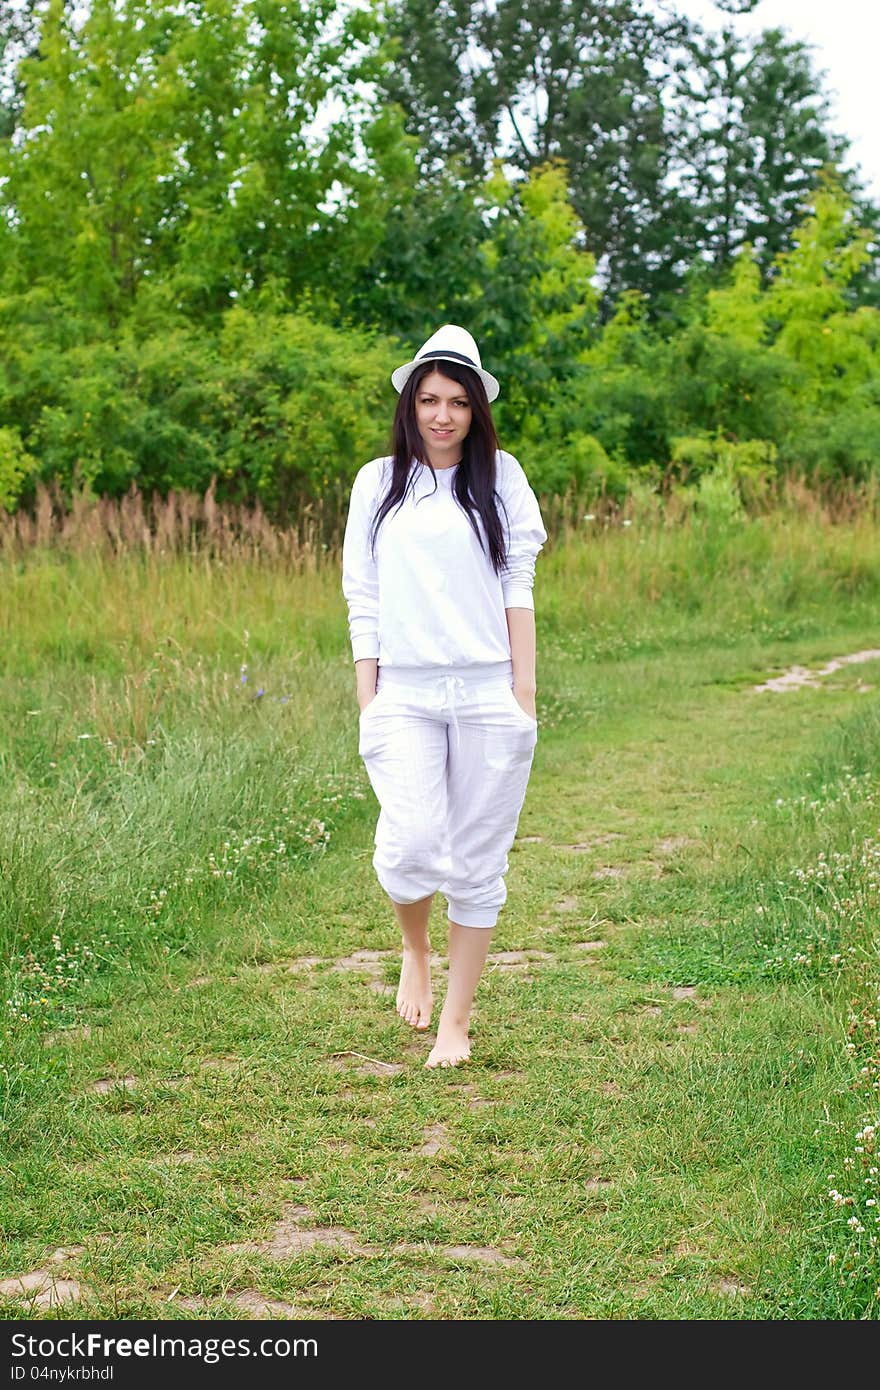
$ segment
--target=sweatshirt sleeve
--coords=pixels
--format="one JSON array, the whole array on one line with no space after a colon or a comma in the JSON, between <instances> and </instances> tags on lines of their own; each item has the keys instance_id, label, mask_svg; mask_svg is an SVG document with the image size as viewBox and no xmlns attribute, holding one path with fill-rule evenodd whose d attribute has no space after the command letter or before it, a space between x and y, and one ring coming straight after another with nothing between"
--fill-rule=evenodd
<instances>
[{"instance_id":1,"label":"sweatshirt sleeve","mask_svg":"<svg viewBox=\"0 0 880 1390\"><path fill-rule=\"evenodd\" d=\"M378 620L379 616L379 589L376 563L371 553L370 534L375 498L376 467L369 464L361 468L353 484L343 543L342 566L342 589L348 605L350 637L354 662L366 658L379 658Z\"/></svg>"},{"instance_id":2,"label":"sweatshirt sleeve","mask_svg":"<svg viewBox=\"0 0 880 1390\"><path fill-rule=\"evenodd\" d=\"M534 608L533 589L536 557L547 538L536 497L521 466L515 458L507 454L501 465L503 469L501 493L507 518L508 538L508 551L506 567L501 572L502 593L505 608Z\"/></svg>"}]
</instances>

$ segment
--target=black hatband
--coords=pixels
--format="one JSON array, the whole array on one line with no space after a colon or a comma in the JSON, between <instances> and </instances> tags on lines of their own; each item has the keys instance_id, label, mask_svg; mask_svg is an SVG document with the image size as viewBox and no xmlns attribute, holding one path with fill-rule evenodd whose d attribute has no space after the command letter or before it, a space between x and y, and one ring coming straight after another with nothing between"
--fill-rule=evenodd
<instances>
[{"instance_id":1,"label":"black hatband","mask_svg":"<svg viewBox=\"0 0 880 1390\"><path fill-rule=\"evenodd\" d=\"M433 350L423 354L415 360L419 362L426 361L432 359L450 359L458 361L468 366L473 370L478 372L481 370L473 360L462 354L453 351L437 350Z\"/></svg>"}]
</instances>

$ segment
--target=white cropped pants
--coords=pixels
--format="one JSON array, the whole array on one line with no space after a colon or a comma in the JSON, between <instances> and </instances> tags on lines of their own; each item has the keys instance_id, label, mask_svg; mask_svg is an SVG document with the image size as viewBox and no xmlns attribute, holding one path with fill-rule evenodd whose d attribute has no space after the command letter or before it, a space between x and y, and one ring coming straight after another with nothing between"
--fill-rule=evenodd
<instances>
[{"instance_id":1,"label":"white cropped pants","mask_svg":"<svg viewBox=\"0 0 880 1390\"><path fill-rule=\"evenodd\" d=\"M537 736L537 723L522 708L513 695L510 662L484 667L433 669L380 667L377 694L360 714L359 749L381 809L375 833L374 865L380 883L393 901L406 905L440 890L447 899L449 919L464 926L492 928L506 899L505 873L527 787Z\"/></svg>"}]
</instances>

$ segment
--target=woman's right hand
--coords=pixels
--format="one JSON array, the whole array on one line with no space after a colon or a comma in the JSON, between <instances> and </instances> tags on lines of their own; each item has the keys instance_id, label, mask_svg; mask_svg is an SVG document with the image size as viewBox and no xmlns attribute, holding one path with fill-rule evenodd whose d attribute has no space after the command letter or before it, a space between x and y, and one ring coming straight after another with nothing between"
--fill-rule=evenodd
<instances>
[{"instance_id":1,"label":"woman's right hand","mask_svg":"<svg viewBox=\"0 0 880 1390\"><path fill-rule=\"evenodd\" d=\"M357 699L361 713L377 694L378 672L378 660L374 658L366 658L356 661L355 666L357 685Z\"/></svg>"}]
</instances>

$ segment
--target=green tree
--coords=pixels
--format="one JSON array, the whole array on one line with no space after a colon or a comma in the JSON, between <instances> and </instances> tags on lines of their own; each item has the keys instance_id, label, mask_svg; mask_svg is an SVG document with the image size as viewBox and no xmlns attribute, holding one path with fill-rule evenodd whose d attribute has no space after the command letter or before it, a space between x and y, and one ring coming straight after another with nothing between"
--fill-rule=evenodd
<instances>
[{"instance_id":1,"label":"green tree","mask_svg":"<svg viewBox=\"0 0 880 1390\"><path fill-rule=\"evenodd\" d=\"M591 332L597 315L596 261L584 246L584 230L568 199L566 168L558 161L534 168L526 179L498 170L475 187L451 160L430 178L420 173L411 151L398 163L394 202L388 203L384 186L377 201L367 204L369 239L359 219L355 219L356 252L338 264L336 312L340 323L351 320L397 336L413 350L443 321L463 322L475 333L487 362L504 374L505 387L498 415L505 429L517 430L531 400L566 375ZM390 149L400 155L399 129L390 133Z\"/></svg>"},{"instance_id":2,"label":"green tree","mask_svg":"<svg viewBox=\"0 0 880 1390\"><path fill-rule=\"evenodd\" d=\"M587 247L600 264L609 303L622 286L667 286L680 253L675 230L684 219L680 196L667 177L673 153L662 95L673 45L686 30L682 21L636 0L451 0L437 7L432 0L396 0L391 9L391 31L399 47L384 80L384 92L407 112L408 129L421 140L429 166L455 155L465 157L475 175L482 176L494 158L528 171L557 158L569 171L571 201L585 229Z\"/></svg>"},{"instance_id":3,"label":"green tree","mask_svg":"<svg viewBox=\"0 0 880 1390\"><path fill-rule=\"evenodd\" d=\"M790 251L780 258L767 298L772 335L771 355L785 363L785 428L780 431L781 463L826 479L861 478L877 474L880 457L880 310L872 305L853 303L852 287L876 250L874 232L860 223L859 208L836 181L829 179L814 199L812 209L800 227Z\"/></svg>"},{"instance_id":4,"label":"green tree","mask_svg":"<svg viewBox=\"0 0 880 1390\"><path fill-rule=\"evenodd\" d=\"M693 212L693 251L725 268L746 242L751 244L765 275L778 255L791 244L791 238L824 168L841 165L849 143L829 130L829 104L815 72L808 46L777 29L766 31L752 41L741 39L729 25L716 34L695 30L685 42L686 61L679 66L678 91L681 130L678 174Z\"/></svg>"},{"instance_id":5,"label":"green tree","mask_svg":"<svg viewBox=\"0 0 880 1390\"><path fill-rule=\"evenodd\" d=\"M880 456L880 310L851 304L849 290L869 254L871 232L860 225L853 202L839 184L829 179L813 196L811 208L794 231L792 247L778 257L768 286L751 248L745 246L713 288L691 280L686 303L676 321L650 319L644 296L632 291L620 297L612 317L594 334L567 375L532 399L519 446L541 484L560 491L568 480L619 494L631 484L634 469L657 483L697 485L703 475L713 475L718 505L759 488L773 469L790 469L830 480L876 473Z\"/></svg>"},{"instance_id":6,"label":"green tree","mask_svg":"<svg viewBox=\"0 0 880 1390\"><path fill-rule=\"evenodd\" d=\"M23 58L36 52L39 41L41 11L45 8L45 0L17 0L13 3L6 2L0 8L0 140L9 138L16 128L22 105L22 92L18 72L19 65Z\"/></svg>"},{"instance_id":7,"label":"green tree","mask_svg":"<svg viewBox=\"0 0 880 1390\"><path fill-rule=\"evenodd\" d=\"M594 331L598 309L598 293L594 284L596 260L584 245L584 230L567 194L567 169L559 160L533 168L527 180L511 181L498 169L485 188L491 232L484 245L480 265L480 289L470 320L490 362L497 363L506 383L497 412L502 429L514 436L524 428L531 412L548 391L558 390L571 372Z\"/></svg>"},{"instance_id":8,"label":"green tree","mask_svg":"<svg viewBox=\"0 0 880 1390\"><path fill-rule=\"evenodd\" d=\"M284 3L274 0L237 1L232 7L242 32L236 53L235 91L218 101L231 58L220 35L212 51L212 69L206 71L200 29L190 32L184 60L194 99L191 113L200 127L187 160L189 177L198 182L200 168L224 168L223 189L212 180L193 188L179 244L175 284L188 295L211 294L220 306L232 291L243 295L272 286L292 304L305 292L336 294L336 285L327 271L333 248L350 219L347 212L369 175L370 146L377 140L373 110L363 108L357 85L372 75L377 25L372 12L344 7L336 0Z\"/></svg>"},{"instance_id":9,"label":"green tree","mask_svg":"<svg viewBox=\"0 0 880 1390\"><path fill-rule=\"evenodd\" d=\"M401 183L396 199L386 199L387 187L375 182L364 193L349 239L341 239L337 248L340 264L336 284L341 316L380 328L415 346L427 336L431 326L447 321L469 323L486 287L481 253L489 233L475 189L459 178L453 165L446 165L431 178L421 179L415 167ZM360 255L346 255L353 240ZM369 226L373 232L372 239L363 237Z\"/></svg>"},{"instance_id":10,"label":"green tree","mask_svg":"<svg viewBox=\"0 0 880 1390\"><path fill-rule=\"evenodd\" d=\"M340 15L337 0L297 4L268 0L121 0L94 0L79 28L73 24L63 0L50 0L42 25L39 52L19 66L24 95L18 139L6 142L0 165L7 237L1 248L5 288L24 293L36 284L51 285L59 298L113 331L145 288L165 287L167 303L193 313L217 313L233 298L281 281L290 300L320 279L324 234L334 215L327 205L336 184L347 177L362 119L351 104L335 112L327 105L348 96L368 67L374 24L370 14Z\"/></svg>"},{"instance_id":11,"label":"green tree","mask_svg":"<svg viewBox=\"0 0 880 1390\"><path fill-rule=\"evenodd\" d=\"M677 292L694 264L721 274L744 243L751 243L765 277L790 239L824 167L839 168L848 145L830 126L829 103L808 46L775 29L753 37L739 35L728 21L718 33L689 24L669 6L625 0L513 0L392 0L389 26L398 48L382 89L406 111L407 128L421 143L429 172L451 158L461 158L478 178L495 157L525 170L560 157L569 169L570 195L602 277L606 316L622 289L636 289L649 296L651 313L675 313ZM756 0L730 0L718 10L738 15L755 9ZM850 291L870 296L877 285L867 270ZM840 176L854 197L859 193L857 175ZM877 225L877 212L864 205L865 218Z\"/></svg>"}]
</instances>

